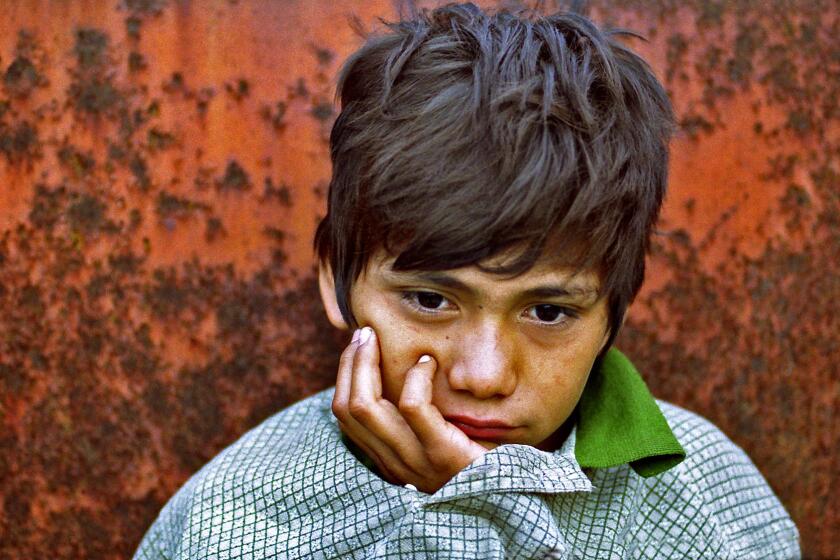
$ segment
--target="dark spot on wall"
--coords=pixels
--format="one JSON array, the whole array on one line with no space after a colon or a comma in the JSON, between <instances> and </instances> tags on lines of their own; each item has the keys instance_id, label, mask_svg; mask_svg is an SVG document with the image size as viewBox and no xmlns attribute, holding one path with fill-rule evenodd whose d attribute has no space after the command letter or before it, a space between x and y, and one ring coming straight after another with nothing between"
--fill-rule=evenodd
<instances>
[{"instance_id":1,"label":"dark spot on wall","mask_svg":"<svg viewBox=\"0 0 840 560\"><path fill-rule=\"evenodd\" d=\"M134 275L139 271L141 266L144 261L143 257L138 257L129 251L124 253L110 254L107 258L111 273L118 275Z\"/></svg>"},{"instance_id":2,"label":"dark spot on wall","mask_svg":"<svg viewBox=\"0 0 840 560\"><path fill-rule=\"evenodd\" d=\"M264 184L264 189L261 200L265 202L275 200L283 206L288 207L292 206L290 187L286 184L280 184L279 186L275 186L270 178L266 178Z\"/></svg>"},{"instance_id":3,"label":"dark spot on wall","mask_svg":"<svg viewBox=\"0 0 840 560\"><path fill-rule=\"evenodd\" d=\"M80 194L74 193L71 196L71 201L67 209L67 216L68 224L72 230L87 234L92 234L101 231L109 233L115 233L119 231L119 226L107 218L106 213L106 205L97 197L84 193Z\"/></svg>"},{"instance_id":4,"label":"dark spot on wall","mask_svg":"<svg viewBox=\"0 0 840 560\"><path fill-rule=\"evenodd\" d=\"M25 394L29 389L31 381L24 364L20 363L10 364L0 363L0 381L2 381L3 386L10 396L19 397ZM5 413L0 409L0 421L2 421Z\"/></svg>"},{"instance_id":5,"label":"dark spot on wall","mask_svg":"<svg viewBox=\"0 0 840 560\"><path fill-rule=\"evenodd\" d=\"M219 437L223 432L223 405L215 388L212 364L209 368L191 369L183 369L179 374L180 384L176 387L174 398L179 411L178 428L168 432L172 439L171 447L179 461L181 467L187 471L192 472L199 468L212 456L208 449L208 443L219 441Z\"/></svg>"},{"instance_id":6,"label":"dark spot on wall","mask_svg":"<svg viewBox=\"0 0 840 560\"><path fill-rule=\"evenodd\" d=\"M206 204L171 195L165 191L159 191L156 203L156 213L161 220L165 220L169 218L180 219L188 218L196 212L201 211L207 211L211 208Z\"/></svg>"},{"instance_id":7,"label":"dark spot on wall","mask_svg":"<svg viewBox=\"0 0 840 560\"><path fill-rule=\"evenodd\" d=\"M284 242L286 238L286 233L281 229L276 227L270 226L266 226L263 230L263 234L270 238L275 242L280 243Z\"/></svg>"},{"instance_id":8,"label":"dark spot on wall","mask_svg":"<svg viewBox=\"0 0 840 560\"><path fill-rule=\"evenodd\" d=\"M169 80L163 83L162 88L166 93L170 93L183 92L185 89L185 85L183 76L181 72L173 72Z\"/></svg>"},{"instance_id":9,"label":"dark spot on wall","mask_svg":"<svg viewBox=\"0 0 840 560\"><path fill-rule=\"evenodd\" d=\"M34 484L30 481L25 480L19 483L6 490L3 502L3 511L8 523L12 526L23 526L28 522L31 509L31 505L36 489Z\"/></svg>"},{"instance_id":10,"label":"dark spot on wall","mask_svg":"<svg viewBox=\"0 0 840 560\"><path fill-rule=\"evenodd\" d=\"M225 83L225 90L234 100L238 102L248 96L250 92L250 84L246 79L240 78L233 83Z\"/></svg>"},{"instance_id":11,"label":"dark spot on wall","mask_svg":"<svg viewBox=\"0 0 840 560\"><path fill-rule=\"evenodd\" d=\"M3 76L3 83L4 89L10 96L17 97L27 97L31 91L43 83L44 79L38 72L35 66L29 59L19 56L10 64Z\"/></svg>"},{"instance_id":12,"label":"dark spot on wall","mask_svg":"<svg viewBox=\"0 0 840 560\"><path fill-rule=\"evenodd\" d=\"M37 129L29 122L25 120L9 125L0 119L0 151L10 163L14 164L23 161L30 161L35 158L40 157L41 151Z\"/></svg>"},{"instance_id":13,"label":"dark spot on wall","mask_svg":"<svg viewBox=\"0 0 840 560\"><path fill-rule=\"evenodd\" d=\"M89 175L95 166L95 161L91 152L83 153L68 145L60 147L57 153L58 158L61 163L66 166L76 179Z\"/></svg>"},{"instance_id":14,"label":"dark spot on wall","mask_svg":"<svg viewBox=\"0 0 840 560\"><path fill-rule=\"evenodd\" d=\"M144 191L148 190L151 185L151 179L148 172L148 166L145 159L138 154L134 154L131 158L129 164L129 168L136 180L136 184Z\"/></svg>"},{"instance_id":15,"label":"dark spot on wall","mask_svg":"<svg viewBox=\"0 0 840 560\"><path fill-rule=\"evenodd\" d=\"M319 65L328 65L334 60L335 56L334 52L328 48L315 46L314 50L317 61Z\"/></svg>"},{"instance_id":16,"label":"dark spot on wall","mask_svg":"<svg viewBox=\"0 0 840 560\"><path fill-rule=\"evenodd\" d=\"M105 294L110 283L109 276L98 274L93 276L88 282L85 288L86 290L86 295L89 301L97 299Z\"/></svg>"},{"instance_id":17,"label":"dark spot on wall","mask_svg":"<svg viewBox=\"0 0 840 560\"><path fill-rule=\"evenodd\" d=\"M698 8L697 21L698 27L718 27L722 24L724 15L726 10L726 3L721 0L702 0L696 4Z\"/></svg>"},{"instance_id":18,"label":"dark spot on wall","mask_svg":"<svg viewBox=\"0 0 840 560\"><path fill-rule=\"evenodd\" d=\"M172 268L158 268L153 271L151 284L145 288L144 302L156 317L163 319L176 316L182 310L186 308L190 292L188 287L181 285L178 281L176 271Z\"/></svg>"},{"instance_id":19,"label":"dark spot on wall","mask_svg":"<svg viewBox=\"0 0 840 560\"><path fill-rule=\"evenodd\" d=\"M44 545L53 557L64 558L106 558L112 551L112 546L105 528L108 524L110 519L110 514L94 513L87 509L79 507L74 507L68 510L57 512L50 512L48 516L48 522L56 531L46 537Z\"/></svg>"},{"instance_id":20,"label":"dark spot on wall","mask_svg":"<svg viewBox=\"0 0 840 560\"><path fill-rule=\"evenodd\" d=\"M31 31L24 29L18 31L15 49L15 56L3 75L3 88L13 98L26 98L35 88L48 86L49 82L43 73L45 58L44 51Z\"/></svg>"},{"instance_id":21,"label":"dark spot on wall","mask_svg":"<svg viewBox=\"0 0 840 560\"><path fill-rule=\"evenodd\" d=\"M285 102L280 101L275 104L274 110L268 105L263 106L260 111L260 115L264 120L268 122L278 131L282 131L286 125L284 118L287 110L287 106Z\"/></svg>"},{"instance_id":22,"label":"dark spot on wall","mask_svg":"<svg viewBox=\"0 0 840 560\"><path fill-rule=\"evenodd\" d=\"M813 118L810 109L803 108L801 109L795 109L788 114L788 119L786 123L786 127L798 135L804 135L812 131L815 127L813 123Z\"/></svg>"},{"instance_id":23,"label":"dark spot on wall","mask_svg":"<svg viewBox=\"0 0 840 560\"><path fill-rule=\"evenodd\" d=\"M714 125L703 116L699 114L688 114L679 119L678 128L690 137L696 139L702 134L708 134L714 131Z\"/></svg>"},{"instance_id":24,"label":"dark spot on wall","mask_svg":"<svg viewBox=\"0 0 840 560\"><path fill-rule=\"evenodd\" d=\"M78 111L95 116L107 114L115 107L120 99L119 93L109 79L106 79L94 77L71 84L69 93L73 103Z\"/></svg>"},{"instance_id":25,"label":"dark spot on wall","mask_svg":"<svg viewBox=\"0 0 840 560\"><path fill-rule=\"evenodd\" d=\"M161 367L161 363L158 357L153 353L147 352L132 345L125 343L121 344L117 343L115 347L119 360L121 371L130 377L146 379L154 375Z\"/></svg>"},{"instance_id":26,"label":"dark spot on wall","mask_svg":"<svg viewBox=\"0 0 840 560\"><path fill-rule=\"evenodd\" d=\"M226 234L226 231L221 220L218 217L212 216L207 217L204 237L207 242L211 243Z\"/></svg>"},{"instance_id":27,"label":"dark spot on wall","mask_svg":"<svg viewBox=\"0 0 840 560\"><path fill-rule=\"evenodd\" d=\"M36 316L44 314L45 306L42 299L41 289L37 285L27 284L21 290L17 304L24 310Z\"/></svg>"},{"instance_id":28,"label":"dark spot on wall","mask_svg":"<svg viewBox=\"0 0 840 560\"><path fill-rule=\"evenodd\" d=\"M218 190L223 191L227 191L231 190L238 191L244 191L251 188L250 178L242 166L235 160L230 160L227 165L223 176L216 180L215 184Z\"/></svg>"},{"instance_id":29,"label":"dark spot on wall","mask_svg":"<svg viewBox=\"0 0 840 560\"><path fill-rule=\"evenodd\" d=\"M684 34L678 32L671 35L667 41L666 60L667 64L666 71L666 80L670 82L676 78L684 81L689 78L683 67L685 60L685 56L688 50L688 42Z\"/></svg>"},{"instance_id":30,"label":"dark spot on wall","mask_svg":"<svg viewBox=\"0 0 840 560\"><path fill-rule=\"evenodd\" d=\"M313 106L311 110L311 113L313 117L322 122L327 122L332 118L334 110L331 103L322 102L324 103L319 103Z\"/></svg>"},{"instance_id":31,"label":"dark spot on wall","mask_svg":"<svg viewBox=\"0 0 840 560\"><path fill-rule=\"evenodd\" d=\"M752 76L754 71L753 60L758 49L762 46L766 44L767 38L765 30L759 26L743 24L739 27L735 41L734 55L727 61L727 76L733 83L743 84L747 83Z\"/></svg>"},{"instance_id":32,"label":"dark spot on wall","mask_svg":"<svg viewBox=\"0 0 840 560\"><path fill-rule=\"evenodd\" d=\"M106 34L99 30L91 28L81 28L76 31L76 41L74 50L79 66L83 69L87 69L96 68L104 66L107 61L108 38Z\"/></svg>"},{"instance_id":33,"label":"dark spot on wall","mask_svg":"<svg viewBox=\"0 0 840 560\"><path fill-rule=\"evenodd\" d=\"M196 95L196 107L198 112L201 117L205 116L208 108L209 103L215 95L215 90L211 87L205 87L200 89Z\"/></svg>"},{"instance_id":34,"label":"dark spot on wall","mask_svg":"<svg viewBox=\"0 0 840 560\"><path fill-rule=\"evenodd\" d=\"M305 78L299 77L294 86L289 90L289 99L303 98L307 98L310 94L309 88L307 87Z\"/></svg>"},{"instance_id":35,"label":"dark spot on wall","mask_svg":"<svg viewBox=\"0 0 840 560\"><path fill-rule=\"evenodd\" d=\"M147 132L147 147L151 150L164 150L172 146L175 142L175 138L172 134L153 127Z\"/></svg>"},{"instance_id":36,"label":"dark spot on wall","mask_svg":"<svg viewBox=\"0 0 840 560\"><path fill-rule=\"evenodd\" d=\"M122 0L122 5L135 16L142 16L159 15L166 6L169 0Z\"/></svg>"},{"instance_id":37,"label":"dark spot on wall","mask_svg":"<svg viewBox=\"0 0 840 560\"><path fill-rule=\"evenodd\" d=\"M145 70L148 66L145 57L140 53L132 50L128 57L128 68L130 72L139 72Z\"/></svg>"},{"instance_id":38,"label":"dark spot on wall","mask_svg":"<svg viewBox=\"0 0 840 560\"><path fill-rule=\"evenodd\" d=\"M142 23L142 19L135 16L131 16L125 19L125 27L127 36L135 41L140 39L140 34Z\"/></svg>"}]
</instances>

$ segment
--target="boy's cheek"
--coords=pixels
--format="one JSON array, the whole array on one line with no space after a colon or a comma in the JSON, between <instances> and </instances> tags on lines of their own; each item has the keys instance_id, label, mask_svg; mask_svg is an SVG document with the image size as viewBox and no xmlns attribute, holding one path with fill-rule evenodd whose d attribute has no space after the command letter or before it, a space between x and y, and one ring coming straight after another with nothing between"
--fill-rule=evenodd
<instances>
[{"instance_id":1,"label":"boy's cheek","mask_svg":"<svg viewBox=\"0 0 840 560\"><path fill-rule=\"evenodd\" d=\"M417 360L424 354L431 354L436 357L436 352L420 338L412 336L409 332L401 331L392 331L384 328L377 331L380 336L380 369L382 377L383 391L385 398L395 404L398 402L402 389L407 371L416 364Z\"/></svg>"},{"instance_id":2,"label":"boy's cheek","mask_svg":"<svg viewBox=\"0 0 840 560\"><path fill-rule=\"evenodd\" d=\"M414 364L411 358L411 343L400 336L398 332L391 332L386 328L380 327L377 331L380 347L380 368L382 379L383 393L384 397L396 405L399 399L407 370Z\"/></svg>"}]
</instances>

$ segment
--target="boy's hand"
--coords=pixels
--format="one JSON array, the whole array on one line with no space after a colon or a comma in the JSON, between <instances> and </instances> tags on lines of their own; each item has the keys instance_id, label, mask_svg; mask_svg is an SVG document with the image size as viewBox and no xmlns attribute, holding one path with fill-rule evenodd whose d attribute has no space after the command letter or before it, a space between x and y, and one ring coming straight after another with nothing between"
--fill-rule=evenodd
<instances>
[{"instance_id":1,"label":"boy's hand","mask_svg":"<svg viewBox=\"0 0 840 560\"><path fill-rule=\"evenodd\" d=\"M437 365L431 357L423 356L406 374L398 408L383 397L379 362L380 358L378 340L372 329L367 327L355 333L353 339L341 356L332 408L342 430L353 441L371 458L388 481L397 484L409 484L426 493L433 493L487 450L444 419L440 412L432 403L432 381Z\"/></svg>"}]
</instances>

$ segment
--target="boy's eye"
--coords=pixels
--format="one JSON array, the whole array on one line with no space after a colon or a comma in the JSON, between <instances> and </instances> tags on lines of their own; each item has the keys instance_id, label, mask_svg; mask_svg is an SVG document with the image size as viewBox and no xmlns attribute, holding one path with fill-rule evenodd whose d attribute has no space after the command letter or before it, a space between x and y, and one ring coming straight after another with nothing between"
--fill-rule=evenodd
<instances>
[{"instance_id":1,"label":"boy's eye","mask_svg":"<svg viewBox=\"0 0 840 560\"><path fill-rule=\"evenodd\" d=\"M446 309L449 304L447 298L439 294L433 292L419 291L409 291L403 293L403 297L411 306L423 311L440 311Z\"/></svg>"},{"instance_id":2,"label":"boy's eye","mask_svg":"<svg viewBox=\"0 0 840 560\"><path fill-rule=\"evenodd\" d=\"M439 294L431 292L415 292L415 301L422 307L426 309L439 309L446 302L446 298Z\"/></svg>"},{"instance_id":3,"label":"boy's eye","mask_svg":"<svg viewBox=\"0 0 840 560\"><path fill-rule=\"evenodd\" d=\"M557 305L547 304L534 305L528 309L528 317L544 323L561 323L566 319L573 316L573 313L568 309Z\"/></svg>"}]
</instances>

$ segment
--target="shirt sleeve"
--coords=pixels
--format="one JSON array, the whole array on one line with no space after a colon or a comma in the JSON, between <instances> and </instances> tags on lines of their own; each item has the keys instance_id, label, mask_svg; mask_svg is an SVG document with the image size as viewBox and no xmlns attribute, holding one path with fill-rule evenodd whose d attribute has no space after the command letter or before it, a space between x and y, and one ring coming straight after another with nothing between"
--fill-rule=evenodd
<instances>
[{"instance_id":1,"label":"shirt sleeve","mask_svg":"<svg viewBox=\"0 0 840 560\"><path fill-rule=\"evenodd\" d=\"M194 476L173 496L160 512L157 518L147 531L134 555L132 560L175 560L178 556L181 542L187 523L187 518L194 487L199 480Z\"/></svg>"},{"instance_id":2,"label":"shirt sleeve","mask_svg":"<svg viewBox=\"0 0 840 560\"><path fill-rule=\"evenodd\" d=\"M684 472L688 473L692 483L703 498L703 507L711 517L717 521L732 558L789 560L801 558L799 536L796 526L769 484L745 452L709 421L686 411L681 411L682 420L679 424L680 438L687 447L688 455Z\"/></svg>"},{"instance_id":3,"label":"shirt sleeve","mask_svg":"<svg viewBox=\"0 0 840 560\"><path fill-rule=\"evenodd\" d=\"M801 557L797 528L772 489L745 452L731 442L727 445L721 445L720 453L713 465L716 470L712 481L715 499L711 504L723 526L728 530L736 557L788 560Z\"/></svg>"}]
</instances>

